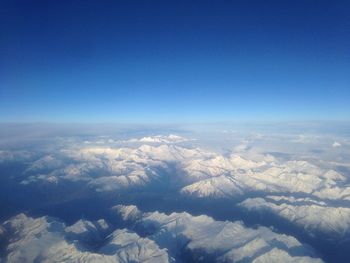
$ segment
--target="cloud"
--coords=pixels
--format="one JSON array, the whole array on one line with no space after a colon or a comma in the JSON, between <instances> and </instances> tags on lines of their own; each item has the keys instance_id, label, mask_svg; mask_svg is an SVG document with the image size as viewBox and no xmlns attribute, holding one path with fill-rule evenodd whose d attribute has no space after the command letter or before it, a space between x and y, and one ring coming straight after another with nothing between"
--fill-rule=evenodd
<instances>
[{"instance_id":1,"label":"cloud","mask_svg":"<svg viewBox=\"0 0 350 263\"><path fill-rule=\"evenodd\" d=\"M0 148L0 165L1 163L12 162L21 162L31 160L33 157L34 159L34 154L32 152L24 150L1 150Z\"/></svg>"},{"instance_id":2,"label":"cloud","mask_svg":"<svg viewBox=\"0 0 350 263\"><path fill-rule=\"evenodd\" d=\"M340 143L335 141L332 145L333 148L336 148L341 146L341 144Z\"/></svg>"},{"instance_id":3,"label":"cloud","mask_svg":"<svg viewBox=\"0 0 350 263\"><path fill-rule=\"evenodd\" d=\"M147 136L140 138L133 138L126 140L118 141L121 143L143 143L158 144L162 143L169 144L181 143L190 141L194 141L196 139L191 139L180 136L178 135L170 134L168 135L163 135Z\"/></svg>"}]
</instances>

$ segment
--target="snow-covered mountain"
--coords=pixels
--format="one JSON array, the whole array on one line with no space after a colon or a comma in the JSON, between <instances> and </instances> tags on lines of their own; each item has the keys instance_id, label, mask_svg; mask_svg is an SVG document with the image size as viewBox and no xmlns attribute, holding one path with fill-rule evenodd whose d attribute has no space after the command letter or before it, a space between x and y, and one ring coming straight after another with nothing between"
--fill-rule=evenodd
<instances>
[{"instance_id":1,"label":"snow-covered mountain","mask_svg":"<svg viewBox=\"0 0 350 263\"><path fill-rule=\"evenodd\" d=\"M162 144L158 146L144 145L135 148L129 147L120 148L102 147L88 147L65 149L55 156L47 155L36 161L27 169L28 177L22 181L22 185L37 182L56 183L63 180L74 182L78 181L86 184L97 191L116 191L129 188L146 186L155 181L159 181L170 165L176 165L177 172L170 176L177 176L177 180L182 187L181 193L198 197L232 197L255 192L278 193L303 193L327 199L349 199L349 187L344 176L335 171L318 167L306 161L297 161L279 162L269 156L265 156L264 160L260 161L248 160L236 154L226 157L218 153L208 151L198 148L190 148L168 144Z\"/></svg>"},{"instance_id":2,"label":"snow-covered mountain","mask_svg":"<svg viewBox=\"0 0 350 263\"><path fill-rule=\"evenodd\" d=\"M337 198L347 199L350 197L346 194L349 190L346 182L346 178L340 174L332 170L325 170L309 163L305 161L289 161L289 162L277 164L273 162L255 169L247 169L244 165L238 170L231 169L224 172L217 176L209 176L183 188L182 193L194 196L202 197L221 196L235 196L253 192L274 193L302 193L310 195L314 195L320 198L331 199L339 199ZM332 195L327 194L331 191Z\"/></svg>"},{"instance_id":3,"label":"snow-covered mountain","mask_svg":"<svg viewBox=\"0 0 350 263\"><path fill-rule=\"evenodd\" d=\"M314 253L309 247L302 244L294 237L276 233L265 227L260 227L256 229L248 228L240 221L233 222L227 221L216 221L212 218L204 215L198 216L193 216L185 212L166 214L157 212L143 213L134 206L129 206L117 205L111 209L118 214L123 220L128 221L133 228L142 233L155 242L161 247L166 247L171 255L175 257L181 253L187 255L187 260L210 262L323 262L319 258L315 257Z\"/></svg>"},{"instance_id":4,"label":"snow-covered mountain","mask_svg":"<svg viewBox=\"0 0 350 263\"><path fill-rule=\"evenodd\" d=\"M126 229L115 229L103 219L93 222L81 219L71 226L67 226L59 220L49 217L30 218L24 214L20 214L3 223L0 237L2 241L6 240L6 245L4 258L5 262L128 262L157 262L161 263L166 262L194 260L195 261L230 262L246 261L253 262L322 262L309 247L302 244L294 237L276 233L265 227L260 227L256 229L248 228L241 222L216 221L206 215L194 216L187 213L173 213L169 215L157 212L143 213L134 206L125 206L119 205L112 208L115 213L139 233Z\"/></svg>"},{"instance_id":5,"label":"snow-covered mountain","mask_svg":"<svg viewBox=\"0 0 350 263\"><path fill-rule=\"evenodd\" d=\"M269 212L275 214L297 226L304 229L309 233L320 233L330 238L334 238L338 239L350 234L350 208L338 205L333 205L323 201L319 201L308 198L298 198L282 196L267 196L264 198L249 198L240 204L243 207L249 210L254 211Z\"/></svg>"},{"instance_id":6,"label":"snow-covered mountain","mask_svg":"<svg viewBox=\"0 0 350 263\"><path fill-rule=\"evenodd\" d=\"M50 204L58 204L60 208L66 204L86 206L87 214L95 216L93 208L100 212L115 203L138 204L143 210L157 212L143 213L135 206L118 206L112 209L117 215L114 220L78 220L85 211L82 206L72 217L78 222L67 226L63 221L49 217L33 218L21 214L6 221L0 228L0 250L8 262L30 262L34 260L48 262L52 259L59 261L76 262L80 260L95 262L154 262L156 257L159 262L186 261L229 262L309 262L320 261L310 248L297 240L306 240L320 252L324 248L317 243L317 237L322 240L322 244L335 249L335 244L346 244L350 234L350 187L349 174L350 168L342 154L334 159L323 159L311 158L305 150L303 155L292 155L266 150L265 137L259 136L259 149L253 148L249 138L243 140L245 147L236 146L222 151L196 141L175 135L159 135L121 140L104 137L95 141L91 138L77 141L60 139L59 146L39 151L31 151L25 148L17 150L0 150L0 165L6 175L16 159L24 167L22 172L7 177L5 183L19 184L14 189L43 194L29 203L33 206L19 211L27 211L44 208L51 213ZM330 151L347 151L347 141L338 138L342 146L334 148L328 140L324 147ZM292 145L310 143L293 138ZM252 229L238 220L247 220L249 225L257 224ZM58 217L65 218L65 212L58 213ZM262 225L275 227L274 231ZM187 211L182 213L170 213L173 211ZM169 214L161 213L156 210L169 212ZM289 229L296 230L295 236Z\"/></svg>"},{"instance_id":7,"label":"snow-covered mountain","mask_svg":"<svg viewBox=\"0 0 350 263\"><path fill-rule=\"evenodd\" d=\"M166 249L160 249L158 245L153 241L147 238L142 238L134 232L126 229L117 229L113 231L103 219L96 222L84 221L79 221L71 226L67 226L59 220L48 217L33 218L20 214L3 223L3 227L4 231L0 237L7 240L7 245L5 251L4 262L21 262L25 263L40 262L113 262L124 263L128 262L161 263L173 261L168 256Z\"/></svg>"}]
</instances>

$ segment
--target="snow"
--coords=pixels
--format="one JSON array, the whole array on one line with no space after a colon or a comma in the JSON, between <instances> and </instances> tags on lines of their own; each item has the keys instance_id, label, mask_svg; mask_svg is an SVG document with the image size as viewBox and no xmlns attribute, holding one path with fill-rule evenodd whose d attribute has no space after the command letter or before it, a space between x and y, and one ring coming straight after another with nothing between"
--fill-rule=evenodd
<instances>
[{"instance_id":1,"label":"snow","mask_svg":"<svg viewBox=\"0 0 350 263\"><path fill-rule=\"evenodd\" d=\"M302 194L328 200L350 200L350 187L345 176L334 170L321 167L304 160L278 161L269 155L260 155L259 161L248 159L235 152L227 156L195 147L186 147L170 143L161 142L158 144L142 144L138 146L125 147L95 146L76 146L62 150L56 155L52 153L35 161L27 171L28 175L21 183L25 185L37 183L58 184L65 181L86 185L98 192L118 192L124 190L140 189L162 180L162 176L175 167L176 171L168 175L179 185L179 191L182 195L198 198L227 198L253 195L257 193L274 194ZM176 135L145 137L147 141L164 139L177 141L183 138Z\"/></svg>"},{"instance_id":2,"label":"snow","mask_svg":"<svg viewBox=\"0 0 350 263\"><path fill-rule=\"evenodd\" d=\"M101 219L95 223L83 220L80 220L73 225L66 227L65 224L55 219L47 217L42 217L34 219L23 214L21 214L5 222L3 225L4 230L12 236L6 249L6 254L5 258L6 262L78 262L113 262L124 263L129 262L158 263L171 262L172 260L168 255L166 249L160 249L155 242L147 238L142 238L134 232L124 229L118 229L114 231L107 237L102 236L106 233L99 232L100 228L106 230L107 223ZM92 235L100 235L102 239L99 243L103 245L96 250L89 247L89 237Z\"/></svg>"},{"instance_id":3,"label":"snow","mask_svg":"<svg viewBox=\"0 0 350 263\"><path fill-rule=\"evenodd\" d=\"M143 233L147 233L147 237L155 242L161 247L166 247L171 255L174 256L185 249L191 251L195 261L199 260L208 255L215 257L215 261L224 260L227 262L235 262L239 260L250 261L263 262L268 259L273 262L297 262L298 260L302 262L323 262L318 258L312 257L313 252L293 237L276 233L265 227L258 227L257 229L247 228L242 222L216 221L212 218L204 215L198 216L193 216L187 213L173 213L169 215L157 212L144 213L133 220L133 227L136 229L142 229ZM117 206L122 215L129 210L128 206ZM303 254L293 255L296 250ZM134 206L129 209L135 210ZM196 251L203 251L197 254Z\"/></svg>"},{"instance_id":4,"label":"snow","mask_svg":"<svg viewBox=\"0 0 350 263\"><path fill-rule=\"evenodd\" d=\"M112 211L120 216L121 216L122 220L126 221L131 220L135 221L141 217L142 215L141 211L135 206L133 205L125 206L121 205L117 205L111 208Z\"/></svg>"},{"instance_id":5,"label":"snow","mask_svg":"<svg viewBox=\"0 0 350 263\"><path fill-rule=\"evenodd\" d=\"M335 206L330 205L322 201L319 201L308 198L280 197L268 196L264 198L248 198L239 205L249 210L256 211L266 211L271 212L306 230L309 233L320 232L329 236L339 238L344 236L350 233L350 208L347 207Z\"/></svg>"}]
</instances>

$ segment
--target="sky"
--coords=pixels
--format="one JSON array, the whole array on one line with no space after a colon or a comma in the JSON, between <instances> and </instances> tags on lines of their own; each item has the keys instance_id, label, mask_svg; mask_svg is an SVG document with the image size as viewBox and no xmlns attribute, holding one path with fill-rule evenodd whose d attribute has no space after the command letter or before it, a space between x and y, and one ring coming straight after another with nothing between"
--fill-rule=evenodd
<instances>
[{"instance_id":1,"label":"sky","mask_svg":"<svg viewBox=\"0 0 350 263\"><path fill-rule=\"evenodd\" d=\"M0 122L175 122L258 120L350 120L350 1L328 1L318 0L296 1L188 1L113 1L67 0L59 1L14 0L0 2Z\"/></svg>"}]
</instances>

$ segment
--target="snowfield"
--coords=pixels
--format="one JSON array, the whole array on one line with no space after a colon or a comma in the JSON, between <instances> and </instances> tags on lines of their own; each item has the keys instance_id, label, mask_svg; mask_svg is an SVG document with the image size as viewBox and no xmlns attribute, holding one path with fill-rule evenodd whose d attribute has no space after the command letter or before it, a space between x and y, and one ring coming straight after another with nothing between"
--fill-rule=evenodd
<instances>
[{"instance_id":1,"label":"snowfield","mask_svg":"<svg viewBox=\"0 0 350 263\"><path fill-rule=\"evenodd\" d=\"M323 262L325 258L346 263L348 258L344 250L350 239L350 167L347 155L350 151L350 140L336 138L341 146L333 146L335 138L298 136L282 137L294 153L280 148L284 145L279 136L268 139L260 134L238 141L235 146L221 151L202 143L196 139L171 134L118 139L105 137L82 139L59 139L58 146L38 151L27 149L0 149L0 168L5 166L5 176L13 163L18 162L24 167L19 174L8 176L4 182L13 184L12 188L38 195L32 209L28 207L20 211L33 213L13 213L3 221L0 228L0 259L6 262ZM65 204L70 209L79 208L72 218L66 218ZM51 217L50 205L57 205L63 212ZM324 255L325 247L339 251ZM84 205L89 216L93 215L92 219L84 219ZM43 216L28 216L39 213Z\"/></svg>"},{"instance_id":2,"label":"snowfield","mask_svg":"<svg viewBox=\"0 0 350 263\"><path fill-rule=\"evenodd\" d=\"M103 219L94 222L81 220L68 227L62 222L56 219L48 217L33 218L20 214L3 223L2 228L1 238L10 237L6 249L5 262L131 262L168 262L192 260L197 261L206 260L218 262L236 262L240 261L259 262L322 262L309 247L302 244L294 237L276 233L265 227L260 227L256 229L246 228L242 222L216 221L206 215L194 216L187 213L173 213L169 215L157 212L143 213L134 206L125 206L119 205L112 208L116 215L129 224L131 228L136 229L143 237L129 229L115 229Z\"/></svg>"}]
</instances>

